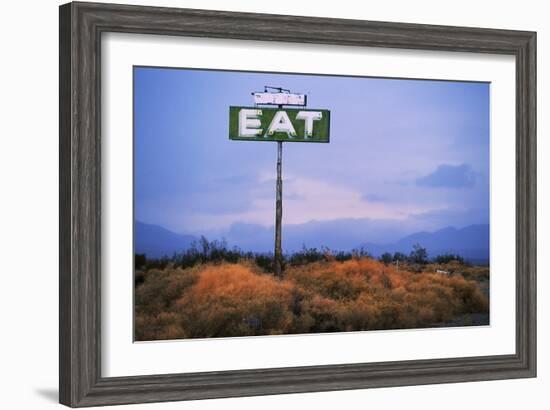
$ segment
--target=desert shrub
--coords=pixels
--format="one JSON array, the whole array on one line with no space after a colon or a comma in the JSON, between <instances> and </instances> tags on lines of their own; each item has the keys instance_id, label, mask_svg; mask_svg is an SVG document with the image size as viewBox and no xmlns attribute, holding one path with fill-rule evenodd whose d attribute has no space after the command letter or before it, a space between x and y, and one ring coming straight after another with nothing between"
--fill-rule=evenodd
<instances>
[{"instance_id":1,"label":"desert shrub","mask_svg":"<svg viewBox=\"0 0 550 410\"><path fill-rule=\"evenodd\" d=\"M136 332L135 336L136 340L147 340L174 339L187 337L184 331L181 327L179 317L176 312L162 312L156 315L150 315L141 313L136 315L136 319L135 326Z\"/></svg>"},{"instance_id":2,"label":"desert shrub","mask_svg":"<svg viewBox=\"0 0 550 410\"><path fill-rule=\"evenodd\" d=\"M357 297L360 292L366 289L368 285L364 277L358 269L352 269L357 265L357 261L351 260L342 263L336 262L317 262L302 266L297 267L290 269L285 273L285 277L291 281L297 286L308 291L333 299L348 299Z\"/></svg>"},{"instance_id":3,"label":"desert shrub","mask_svg":"<svg viewBox=\"0 0 550 410\"><path fill-rule=\"evenodd\" d=\"M393 255L393 261L406 261L407 259L407 255L401 252L395 252Z\"/></svg>"},{"instance_id":4,"label":"desert shrub","mask_svg":"<svg viewBox=\"0 0 550 410\"><path fill-rule=\"evenodd\" d=\"M451 280L452 285L455 296L462 302L462 313L473 313L488 310L488 302L487 300L474 281L469 281L460 276L454 276L448 280Z\"/></svg>"},{"instance_id":5,"label":"desert shrub","mask_svg":"<svg viewBox=\"0 0 550 410\"><path fill-rule=\"evenodd\" d=\"M379 259L380 259L381 263L382 261L385 265L389 265L393 260L393 256L388 252L386 252L382 254Z\"/></svg>"},{"instance_id":6,"label":"desert shrub","mask_svg":"<svg viewBox=\"0 0 550 410\"><path fill-rule=\"evenodd\" d=\"M237 247L229 248L225 240L216 240L210 241L203 236L198 240L193 242L189 248L181 252L177 252L170 257L166 256L159 258L152 258L142 259L146 255L136 255L136 269L143 266L147 269L163 269L171 264L177 267L187 268L202 264L213 263L219 264L224 262L237 263L240 261L253 261L266 272L273 272L273 253L262 253L246 252ZM140 262L138 263L138 257Z\"/></svg>"},{"instance_id":7,"label":"desert shrub","mask_svg":"<svg viewBox=\"0 0 550 410\"><path fill-rule=\"evenodd\" d=\"M274 270L274 258L273 254L255 254L253 258L254 261L256 265L264 271L267 272L271 272L271 274Z\"/></svg>"},{"instance_id":8,"label":"desert shrub","mask_svg":"<svg viewBox=\"0 0 550 410\"><path fill-rule=\"evenodd\" d=\"M289 328L292 322L292 313L290 308L292 299L291 286L269 275L262 275L255 272L248 266L239 264L224 264L217 266L207 266L201 271L197 281L178 301L177 310L180 315L184 329L192 337L208 337L283 333Z\"/></svg>"},{"instance_id":9,"label":"desert shrub","mask_svg":"<svg viewBox=\"0 0 550 410\"><path fill-rule=\"evenodd\" d=\"M434 261L439 264L446 264L452 261L455 261L463 265L466 264L464 258L457 254L442 254L444 255L439 255L435 257Z\"/></svg>"},{"instance_id":10,"label":"desert shrub","mask_svg":"<svg viewBox=\"0 0 550 410\"><path fill-rule=\"evenodd\" d=\"M198 240L194 241L188 249L175 253L170 257L166 255L158 258L147 258L145 254L135 254L135 268L144 270L151 269L158 269L162 270L171 265L177 267L186 268L209 263L238 263L242 261L252 261L266 272L274 273L274 253L265 252L261 253L242 250L238 247L229 248L225 239L209 241L206 237L202 236ZM341 262L356 258L362 258L371 257L368 251L363 247L349 251L337 251L324 247L320 249L314 248L308 248L304 245L300 251L283 255L283 269L288 265L297 266L319 261L331 261L335 260Z\"/></svg>"},{"instance_id":11,"label":"desert shrub","mask_svg":"<svg viewBox=\"0 0 550 410\"><path fill-rule=\"evenodd\" d=\"M311 316L323 325L314 326L310 331L332 331L336 328L342 330L384 329L425 326L436 322L447 321L457 314L486 311L487 307L486 300L476 284L459 276L451 278L436 274L424 273L416 274L406 271L398 271L392 266L386 266L382 263L368 258L363 258L339 263L335 262L311 264L288 272L285 277L301 288L305 295L321 295L324 299L306 299L300 311ZM327 320L327 311L332 317Z\"/></svg>"},{"instance_id":12,"label":"desert shrub","mask_svg":"<svg viewBox=\"0 0 550 410\"><path fill-rule=\"evenodd\" d=\"M146 268L146 255L144 254L135 254L134 263L135 270L136 269L143 269L145 266Z\"/></svg>"},{"instance_id":13,"label":"desert shrub","mask_svg":"<svg viewBox=\"0 0 550 410\"><path fill-rule=\"evenodd\" d=\"M217 241L219 240L210 241L202 235L199 240L192 243L191 247L185 251L177 254L173 257L173 261L175 264L184 268L194 266L198 264L212 262L216 263L227 262L235 263L247 255L237 247L230 248L229 249L225 240Z\"/></svg>"},{"instance_id":14,"label":"desert shrub","mask_svg":"<svg viewBox=\"0 0 550 410\"><path fill-rule=\"evenodd\" d=\"M468 266L455 267L455 271L459 272L464 278L469 280L484 281L489 281L489 274L490 270L488 266L474 266L466 265Z\"/></svg>"},{"instance_id":15,"label":"desert shrub","mask_svg":"<svg viewBox=\"0 0 550 410\"><path fill-rule=\"evenodd\" d=\"M196 282L198 273L197 269L165 268L164 270L156 269L149 270L144 276L143 283L135 288L134 294L136 310L137 314L157 315L163 312L169 311L185 289L191 286Z\"/></svg>"},{"instance_id":16,"label":"desert shrub","mask_svg":"<svg viewBox=\"0 0 550 410\"><path fill-rule=\"evenodd\" d=\"M136 270L135 273L134 278L134 282L136 287L141 284L145 281L145 272L141 270Z\"/></svg>"},{"instance_id":17,"label":"desert shrub","mask_svg":"<svg viewBox=\"0 0 550 410\"><path fill-rule=\"evenodd\" d=\"M429 272L436 272L436 270L443 270L452 274L458 274L469 280L474 280L478 282L489 280L489 276L490 270L489 266L475 266L467 262L463 263L457 260L450 260L449 262L443 263L432 263L425 266L424 269Z\"/></svg>"},{"instance_id":18,"label":"desert shrub","mask_svg":"<svg viewBox=\"0 0 550 410\"><path fill-rule=\"evenodd\" d=\"M341 327L339 323L338 324L339 303L330 298L324 297L318 294L309 294L307 298L303 301L302 315L312 319L309 328L305 329L306 332L332 332L339 331Z\"/></svg>"},{"instance_id":19,"label":"desert shrub","mask_svg":"<svg viewBox=\"0 0 550 410\"><path fill-rule=\"evenodd\" d=\"M412 264L423 265L427 263L428 261L428 254L427 249L423 247L419 244L418 243L413 245L413 248L409 256L409 260Z\"/></svg>"},{"instance_id":20,"label":"desert shrub","mask_svg":"<svg viewBox=\"0 0 550 410\"><path fill-rule=\"evenodd\" d=\"M352 257L340 262L334 254L326 253L322 259L296 265L288 264L282 279L273 276L252 259L239 259L237 263L217 262L201 263L186 269L169 264L163 269L153 269L135 272L140 281L135 290L136 312L136 339L144 340L179 338L221 337L292 333L331 332L425 327L447 322L457 316L488 311L488 302L476 281L466 279L462 274L444 275L430 271L411 272L409 263L400 264L400 269L368 257ZM453 266L457 271L467 269L473 272L474 267Z\"/></svg>"},{"instance_id":21,"label":"desert shrub","mask_svg":"<svg viewBox=\"0 0 550 410\"><path fill-rule=\"evenodd\" d=\"M301 251L293 253L288 259L288 264L292 266L306 265L307 264L320 261L326 259L327 250L319 250L316 248L306 248L304 244Z\"/></svg>"}]
</instances>

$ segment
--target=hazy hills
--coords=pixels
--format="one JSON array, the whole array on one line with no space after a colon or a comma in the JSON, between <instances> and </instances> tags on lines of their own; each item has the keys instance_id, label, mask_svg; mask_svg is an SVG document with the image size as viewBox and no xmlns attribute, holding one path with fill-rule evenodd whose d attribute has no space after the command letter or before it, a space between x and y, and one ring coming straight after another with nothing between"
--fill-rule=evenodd
<instances>
[{"instance_id":1,"label":"hazy hills","mask_svg":"<svg viewBox=\"0 0 550 410\"><path fill-rule=\"evenodd\" d=\"M466 259L477 262L487 262L489 259L489 225L471 225L460 229L449 227L433 232L420 232L409 235L394 243L381 245L366 243L362 245L371 253L377 256L385 252L398 252L409 253L413 246L416 242L428 250L428 256L431 257L447 253L453 253L458 254Z\"/></svg>"},{"instance_id":2,"label":"hazy hills","mask_svg":"<svg viewBox=\"0 0 550 410\"><path fill-rule=\"evenodd\" d=\"M324 222L313 221L306 224L283 226L283 247L286 252L296 251L304 246L320 248L324 246L336 250L348 250L363 247L373 255L378 256L385 252L398 252L409 253L413 245L417 243L426 248L430 258L445 253L456 253L471 261L483 263L489 261L489 225L471 225L460 229L449 227L432 232L419 232L404 236L397 240L383 241L399 234L398 227L379 227L371 223L354 220L339 220ZM144 253L150 257L159 257L188 249L199 237L178 234L156 225L135 222L135 253ZM230 247L237 246L246 251L265 252L272 252L274 229L252 224L234 224L223 236ZM380 238L380 243L365 241L366 236L365 232ZM216 239L207 235L209 240Z\"/></svg>"},{"instance_id":3,"label":"hazy hills","mask_svg":"<svg viewBox=\"0 0 550 410\"><path fill-rule=\"evenodd\" d=\"M161 257L165 255L171 256L175 252L180 252L190 247L193 241L197 240L194 236L178 234L159 226L140 222L136 222L134 228L134 253L145 254L150 257Z\"/></svg>"}]
</instances>

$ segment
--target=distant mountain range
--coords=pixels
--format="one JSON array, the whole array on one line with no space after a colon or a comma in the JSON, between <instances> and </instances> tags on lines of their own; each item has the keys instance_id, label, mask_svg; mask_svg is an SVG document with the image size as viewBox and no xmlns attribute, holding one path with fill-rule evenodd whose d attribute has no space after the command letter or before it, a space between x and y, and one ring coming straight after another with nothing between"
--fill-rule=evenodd
<instances>
[{"instance_id":1,"label":"distant mountain range","mask_svg":"<svg viewBox=\"0 0 550 410\"><path fill-rule=\"evenodd\" d=\"M375 243L360 239L366 237L365 233L379 228L371 224L365 225L353 220L341 220L325 222L314 222L298 225L283 226L283 237L284 251L289 252L300 250L303 246L320 248L325 246L335 250L349 250L362 247L374 256L379 256L385 252L402 252L408 254L416 243L426 248L430 257L448 253L458 254L468 260L478 263L485 263L489 261L489 225L471 225L460 229L449 227L432 232L417 232L386 243ZM178 234L156 225L135 222L135 253L145 253L148 257L161 257L186 250L199 238L195 236ZM237 246L246 251L265 252L273 251L273 229L253 224L235 224L223 235L229 246ZM387 234L388 238L394 237L399 233L397 229ZM220 239L207 236L209 240ZM384 237L382 233L377 237Z\"/></svg>"},{"instance_id":2,"label":"distant mountain range","mask_svg":"<svg viewBox=\"0 0 550 410\"><path fill-rule=\"evenodd\" d=\"M394 243L381 245L369 243L361 245L372 254L378 256L385 252L402 252L408 254L411 250L414 244L418 244L427 249L429 257L450 253L458 254L468 260L479 263L485 263L489 261L489 225L471 225L460 229L449 227L433 232L420 232L409 235Z\"/></svg>"},{"instance_id":3,"label":"distant mountain range","mask_svg":"<svg viewBox=\"0 0 550 410\"><path fill-rule=\"evenodd\" d=\"M197 238L193 236L178 234L159 226L140 222L136 222L134 226L134 252L138 254L145 254L149 257L156 258L167 255L172 256L174 252L180 252L189 248Z\"/></svg>"}]
</instances>

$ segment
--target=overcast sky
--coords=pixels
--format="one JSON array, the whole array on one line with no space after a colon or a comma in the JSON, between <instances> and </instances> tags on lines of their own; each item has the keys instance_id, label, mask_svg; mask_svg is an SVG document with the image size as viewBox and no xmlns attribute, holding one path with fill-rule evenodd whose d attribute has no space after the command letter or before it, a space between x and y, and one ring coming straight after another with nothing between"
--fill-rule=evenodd
<instances>
[{"instance_id":1,"label":"overcast sky","mask_svg":"<svg viewBox=\"0 0 550 410\"><path fill-rule=\"evenodd\" d=\"M329 144L285 143L283 157L283 225L344 219L367 220L380 226L403 227L404 231L434 230L448 226L458 227L489 222L489 84L460 82L235 72L150 68L135 68L134 88L135 108L134 126L135 140L135 214L137 220L162 226L179 233L217 235L229 230L234 223L246 223L271 227L274 221L276 144L267 142L233 141L228 139L228 112L231 105L253 105L251 92L263 90L264 85L279 86L308 94L308 108L330 109L331 113L331 139Z\"/></svg>"}]
</instances>

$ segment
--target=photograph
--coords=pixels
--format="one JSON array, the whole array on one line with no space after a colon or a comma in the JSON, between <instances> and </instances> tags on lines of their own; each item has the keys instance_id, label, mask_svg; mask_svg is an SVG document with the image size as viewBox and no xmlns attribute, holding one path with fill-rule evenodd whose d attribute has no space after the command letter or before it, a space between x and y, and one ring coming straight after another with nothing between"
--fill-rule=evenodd
<instances>
[{"instance_id":1,"label":"photograph","mask_svg":"<svg viewBox=\"0 0 550 410\"><path fill-rule=\"evenodd\" d=\"M490 82L349 76L305 73L250 72L174 67L133 66L134 303L134 341L139 341L397 330L490 325Z\"/></svg>"},{"instance_id":2,"label":"photograph","mask_svg":"<svg viewBox=\"0 0 550 410\"><path fill-rule=\"evenodd\" d=\"M35 3L24 15L37 30L20 30L7 55L16 56L6 101L22 109L5 141L21 145L19 152L6 148L8 181L17 189L8 197L9 243L25 245L8 253L7 306L18 309L8 337L8 375L22 375L31 382L13 386L10 407L43 408L46 401L72 408L157 403L161 407L201 406L237 408L330 408L347 404L434 409L450 401L457 408L535 408L548 389L540 383L542 340L549 332L536 321L541 312L537 295L547 276L536 273L546 261L537 250L545 215L540 204L540 146L537 142L537 106L546 89L537 79L545 21L541 6L515 7L513 16L495 12L494 4L459 8L452 13L429 4L348 4L324 2L313 7L296 2L217 4L188 0L184 5L106 2ZM57 282L38 268L30 296L18 294L23 262L29 259L29 232L33 232L39 262L56 262ZM35 370L31 365L45 358L58 362ZM46 223L52 228L37 236L36 226ZM37 55L44 64L30 76Z\"/></svg>"}]
</instances>

